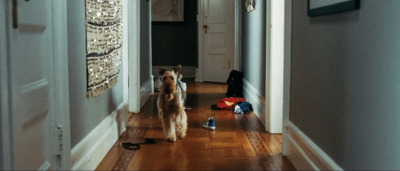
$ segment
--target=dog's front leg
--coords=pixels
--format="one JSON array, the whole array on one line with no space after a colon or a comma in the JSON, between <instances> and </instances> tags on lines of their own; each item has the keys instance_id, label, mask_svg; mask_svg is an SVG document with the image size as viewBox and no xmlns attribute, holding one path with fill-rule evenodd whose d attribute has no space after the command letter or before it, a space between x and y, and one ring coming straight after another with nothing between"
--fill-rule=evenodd
<instances>
[{"instance_id":1,"label":"dog's front leg","mask_svg":"<svg viewBox=\"0 0 400 171\"><path fill-rule=\"evenodd\" d=\"M177 134L180 139L184 139L186 135L187 127L188 123L187 125L187 116L185 111L183 109L179 115L178 114L176 125L177 123Z\"/></svg>"},{"instance_id":2,"label":"dog's front leg","mask_svg":"<svg viewBox=\"0 0 400 171\"><path fill-rule=\"evenodd\" d=\"M158 118L161 119L162 119L163 114L162 109L159 109L158 112Z\"/></svg>"},{"instance_id":3,"label":"dog's front leg","mask_svg":"<svg viewBox=\"0 0 400 171\"><path fill-rule=\"evenodd\" d=\"M177 141L176 140L175 126L175 122L173 122L172 117L168 116L169 115L164 115L162 118L162 122L164 134L168 141L173 142Z\"/></svg>"},{"instance_id":4,"label":"dog's front leg","mask_svg":"<svg viewBox=\"0 0 400 171\"><path fill-rule=\"evenodd\" d=\"M158 98L157 102L158 114L158 118L161 119L162 119L163 111L162 112L162 107L160 98Z\"/></svg>"}]
</instances>

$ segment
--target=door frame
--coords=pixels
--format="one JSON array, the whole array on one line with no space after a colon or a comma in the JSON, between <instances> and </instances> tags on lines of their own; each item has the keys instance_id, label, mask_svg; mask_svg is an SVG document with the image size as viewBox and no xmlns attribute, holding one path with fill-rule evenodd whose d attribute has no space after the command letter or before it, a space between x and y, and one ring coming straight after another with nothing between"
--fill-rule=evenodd
<instances>
[{"instance_id":1,"label":"door frame","mask_svg":"<svg viewBox=\"0 0 400 171\"><path fill-rule=\"evenodd\" d=\"M266 7L266 30L267 28L266 37L266 55L267 61L266 66L266 92L265 97L269 99L269 103L265 106L267 110L266 116L267 122L267 131L272 132L283 132L283 148L282 153L285 157L287 154L287 133L286 126L289 121L290 103L290 84L291 62L291 49L292 15L292 0L287 0L283 1L279 0L267 0Z\"/></svg>"},{"instance_id":2,"label":"door frame","mask_svg":"<svg viewBox=\"0 0 400 171\"><path fill-rule=\"evenodd\" d=\"M62 144L63 148L55 164L55 169L60 170L65 170L70 169L70 150L70 134L69 91L68 63L67 20L67 1L53 1L52 7L53 23L52 27L53 31L53 45L54 57L52 70L53 74L51 79L54 84L50 94L51 105L54 109L54 124L50 127L56 129L58 125L62 125ZM10 116L12 108L10 102L11 99L9 71L9 44L7 43L9 38L7 29L9 28L11 17L11 1L1 1L0 7L5 8L0 10L0 19L5 22L0 25L0 34L5 36L0 36L0 61L1 69L0 82L1 106L0 117L2 126L0 130L2 134L0 138L1 139L0 146L2 152L0 159L3 167L0 170L10 170L15 169L13 157L13 141L11 116ZM51 155L56 155L56 151L59 146L57 141L51 149L53 149ZM55 142L58 140L56 134L50 133ZM62 90L64 91L58 91L58 89Z\"/></svg>"},{"instance_id":3,"label":"door frame","mask_svg":"<svg viewBox=\"0 0 400 171\"><path fill-rule=\"evenodd\" d=\"M128 20L127 27L131 29L128 34L128 44L129 48L128 53L129 58L128 61L129 64L128 69L128 90L129 94L128 100L129 106L127 111L137 113L140 111L140 16L140 0L134 1L128 0L128 8L132 8L128 12Z\"/></svg>"},{"instance_id":4,"label":"door frame","mask_svg":"<svg viewBox=\"0 0 400 171\"><path fill-rule=\"evenodd\" d=\"M52 14L53 12L53 33L54 55L54 66L53 70L54 74L53 76L55 85L54 86L53 97L54 103L55 113L56 128L61 126L62 130L62 144L63 148L56 164L57 164L56 169L59 170L63 170L70 169L71 161L71 148L70 125L69 96L69 81L68 58L68 47L67 6L67 0L63 1L53 1ZM58 148L57 144L54 148ZM62 90L64 91L57 91Z\"/></svg>"},{"instance_id":5,"label":"door frame","mask_svg":"<svg viewBox=\"0 0 400 171\"><path fill-rule=\"evenodd\" d=\"M284 9L285 13L285 24L284 31L285 29L284 38L284 70L283 81L284 79L283 86L283 126L283 148L282 152L284 156L287 156L288 152L288 146L287 133L288 135L287 129L286 129L289 122L290 106L290 91L291 69L291 63L292 35L292 0L285 0L285 5Z\"/></svg>"},{"instance_id":6,"label":"door frame","mask_svg":"<svg viewBox=\"0 0 400 171\"><path fill-rule=\"evenodd\" d=\"M203 30L202 26L204 25L204 15L203 11L204 7L204 0L198 0L198 16L197 14L198 28L197 30L198 34L198 68L196 71L196 76L195 80L198 82L203 82L204 80L204 54L202 49L204 49L203 42L204 44ZM234 41L235 39L234 46L234 51L233 64L229 65L231 70L236 69L234 70L239 70L240 65L241 49L240 51L241 43L241 15L240 11L241 7L240 2L242 0L235 0L234 5L235 16L234 23L235 28L234 31Z\"/></svg>"},{"instance_id":7,"label":"door frame","mask_svg":"<svg viewBox=\"0 0 400 171\"><path fill-rule=\"evenodd\" d=\"M0 100L0 107L1 105L0 116L1 121L0 128L1 133L0 142L0 170L12 170L11 152L10 131L10 120L9 116L10 110L10 106L9 102L10 96L8 82L9 78L8 77L8 62L7 39L8 35L7 35L6 26L7 19L6 14L9 13L8 1L0 1L0 35L6 35L6 36L0 36L0 95L1 93Z\"/></svg>"}]
</instances>

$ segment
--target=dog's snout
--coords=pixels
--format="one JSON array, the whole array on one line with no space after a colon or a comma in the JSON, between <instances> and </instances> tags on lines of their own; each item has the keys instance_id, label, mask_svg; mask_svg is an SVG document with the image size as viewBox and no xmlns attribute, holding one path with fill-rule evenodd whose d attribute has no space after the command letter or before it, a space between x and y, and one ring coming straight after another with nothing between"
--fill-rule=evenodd
<instances>
[{"instance_id":1,"label":"dog's snout","mask_svg":"<svg viewBox=\"0 0 400 171\"><path fill-rule=\"evenodd\" d=\"M165 86L165 92L167 93L171 93L171 89L169 85L167 86Z\"/></svg>"}]
</instances>

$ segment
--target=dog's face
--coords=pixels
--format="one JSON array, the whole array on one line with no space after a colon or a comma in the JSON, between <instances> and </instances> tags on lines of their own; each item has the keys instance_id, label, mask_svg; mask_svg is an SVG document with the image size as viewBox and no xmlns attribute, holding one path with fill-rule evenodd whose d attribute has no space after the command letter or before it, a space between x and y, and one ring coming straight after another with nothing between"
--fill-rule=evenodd
<instances>
[{"instance_id":1,"label":"dog's face","mask_svg":"<svg viewBox=\"0 0 400 171\"><path fill-rule=\"evenodd\" d=\"M162 86L160 90L160 93L165 96L164 97L166 101L170 101L174 99L174 95L177 87L176 86L178 73L181 68L181 64L177 66L172 69L174 70L168 71L164 69L160 69L160 75L162 75Z\"/></svg>"}]
</instances>

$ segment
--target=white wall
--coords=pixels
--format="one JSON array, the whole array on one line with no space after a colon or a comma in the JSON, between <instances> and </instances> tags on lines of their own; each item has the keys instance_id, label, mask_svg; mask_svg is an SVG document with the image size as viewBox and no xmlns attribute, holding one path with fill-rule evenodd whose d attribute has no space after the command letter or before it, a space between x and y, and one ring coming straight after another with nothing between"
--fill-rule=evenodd
<instances>
[{"instance_id":1,"label":"white wall","mask_svg":"<svg viewBox=\"0 0 400 171\"><path fill-rule=\"evenodd\" d=\"M86 91L87 80L86 69L86 47L85 12L85 1L68 1L67 7L68 13L68 55L69 75L70 109L71 135L71 147L73 147L79 143L84 137L98 125L124 101L124 81L123 76L124 64L121 65L121 70L117 84L110 90L109 90L104 94L95 98L86 98Z\"/></svg>"},{"instance_id":2,"label":"white wall","mask_svg":"<svg viewBox=\"0 0 400 171\"><path fill-rule=\"evenodd\" d=\"M293 4L293 40L292 44L290 120L292 122L345 170L365 169L380 170L384 169L395 170L400 169L400 147L398 143L400 139L400 117L399 113L400 109L400 66L400 31L400 9L400 0L387 0L383 3L375 0L362 0L360 10L313 18L307 18L307 0L295 0Z\"/></svg>"}]
</instances>

